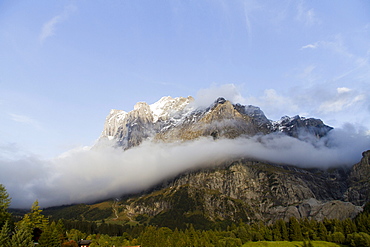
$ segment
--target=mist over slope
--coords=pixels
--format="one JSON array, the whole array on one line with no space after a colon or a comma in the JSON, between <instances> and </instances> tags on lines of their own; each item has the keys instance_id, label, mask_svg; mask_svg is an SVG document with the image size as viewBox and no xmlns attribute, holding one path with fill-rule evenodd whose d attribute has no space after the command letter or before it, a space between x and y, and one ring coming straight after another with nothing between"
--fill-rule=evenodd
<instances>
[{"instance_id":1,"label":"mist over slope","mask_svg":"<svg viewBox=\"0 0 370 247\"><path fill-rule=\"evenodd\" d=\"M362 152L370 148L370 141L369 136L354 132L351 128L329 130L327 134L320 138L310 132L298 133L296 137L290 136L280 131L268 133L256 133L252 135L242 134L229 139L227 135L235 133L228 131L225 136L200 135L195 138L165 140L152 137L156 134L148 127L148 133L133 146L123 149L125 136L121 136L120 142L115 135L101 141L94 148L88 147L72 150L52 159L44 160L30 154L19 153L18 158L10 158L6 155L5 148L0 157L1 170L0 179L7 189L12 198L12 207L29 207L34 200L38 199L42 207L74 203L89 202L110 197L118 197L126 193L135 193L149 188L165 179L172 178L190 169L196 169L220 165L225 161L240 158L247 158L281 164L286 164L308 168L314 167L323 169L336 166L351 166L360 160ZM145 108L138 108L133 110L144 110L143 113L129 112L122 115L129 116L132 129L128 129L127 134L136 129L137 133L147 133L139 126L152 126L160 117L153 118L150 114L150 107L140 104ZM201 128L222 130L231 126L235 127L233 118L226 121L211 121L196 127L196 132ZM199 117L200 121L205 121L207 113L199 112L199 105L194 104L190 110L184 106L179 107L185 114L187 120ZM165 131L175 129L182 116L171 119L171 115L162 117L170 124L165 126ZM116 131L129 126L127 125L117 126ZM226 105L224 101L214 107ZM187 128L192 128L193 124L189 123ZM16 147L10 152L18 151Z\"/></svg>"}]
</instances>

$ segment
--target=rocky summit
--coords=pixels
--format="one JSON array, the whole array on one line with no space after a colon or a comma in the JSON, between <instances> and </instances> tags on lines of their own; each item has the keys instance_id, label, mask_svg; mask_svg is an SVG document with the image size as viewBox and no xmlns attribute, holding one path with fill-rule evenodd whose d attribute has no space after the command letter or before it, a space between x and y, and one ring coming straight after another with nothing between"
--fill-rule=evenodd
<instances>
[{"instance_id":1,"label":"rocky summit","mask_svg":"<svg viewBox=\"0 0 370 247\"><path fill-rule=\"evenodd\" d=\"M100 142L109 141L111 145L118 146L126 149L139 145L145 140L154 140L168 142L190 140L205 136L210 136L214 138L235 138L241 136L253 136L259 134L280 133L297 138L303 138L309 134L318 138L325 136L332 128L324 124L320 119L306 118L298 116L291 117L283 116L280 121L273 121L268 119L260 108L250 105L233 104L229 101L223 98L219 98L207 108L196 108L193 97L181 98L164 97L157 102L151 105L144 102L140 102L135 105L133 110L127 113L121 110L112 110L106 119L103 132L100 138Z\"/></svg>"},{"instance_id":2,"label":"rocky summit","mask_svg":"<svg viewBox=\"0 0 370 247\"><path fill-rule=\"evenodd\" d=\"M112 204L114 219L126 222L145 223L173 227L184 227L189 223L200 228L210 226L217 223L262 220L266 222L273 222L279 219L287 220L291 217L301 218L305 217L320 220L327 218L353 218L361 211L364 204L369 201L370 151L366 151L360 162L352 167L333 167L325 170L317 168L306 169L286 164L274 164L246 157L222 161L219 165L186 172L168 180L162 182L150 189L133 195L124 195ZM289 136L307 142L320 139L327 135L333 128L324 124L322 120L297 116L291 117L284 116L278 121L269 120L260 108L250 105L234 104L223 98L219 98L208 107L197 108L192 97L182 98L165 97L153 104L137 103L132 111L112 110L106 120L103 131L97 145L110 145L126 150L139 145L144 141L159 142L181 142L206 137L216 140L220 139L247 138L254 136L264 136L272 133Z\"/></svg>"}]
</instances>

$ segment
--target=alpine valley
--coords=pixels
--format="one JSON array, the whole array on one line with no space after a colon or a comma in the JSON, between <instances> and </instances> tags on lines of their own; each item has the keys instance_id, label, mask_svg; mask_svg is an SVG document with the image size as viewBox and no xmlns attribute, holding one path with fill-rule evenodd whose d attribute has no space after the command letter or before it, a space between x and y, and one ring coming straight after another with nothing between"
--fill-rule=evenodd
<instances>
[{"instance_id":1,"label":"alpine valley","mask_svg":"<svg viewBox=\"0 0 370 247\"><path fill-rule=\"evenodd\" d=\"M191 223L196 228L205 229L219 225L242 221L249 222L260 220L269 223L281 219L287 220L291 217L321 220L328 218L344 219L353 218L362 211L365 203L369 201L370 151L364 150L363 157L358 164L331 164L324 168L312 166L308 169L298 163L296 165L270 162L266 159L257 159L250 156L227 157L198 168L192 169L167 179L144 191L130 195L124 194L119 198L109 199L93 204L84 204L47 208L44 213L55 218L79 219L95 221L102 220L124 224L150 224L182 229ZM206 138L214 142L224 140L245 139L252 138L263 143L266 136L287 136L314 146L334 129L324 124L322 120L297 116L293 117L283 117L278 121L269 120L257 106L234 104L223 98L219 98L208 107L196 107L193 97L181 98L164 97L152 105L141 102L136 104L133 111L112 110L107 117L102 134L93 149L108 145L124 151L140 146L145 142L156 143L181 143Z\"/></svg>"}]
</instances>

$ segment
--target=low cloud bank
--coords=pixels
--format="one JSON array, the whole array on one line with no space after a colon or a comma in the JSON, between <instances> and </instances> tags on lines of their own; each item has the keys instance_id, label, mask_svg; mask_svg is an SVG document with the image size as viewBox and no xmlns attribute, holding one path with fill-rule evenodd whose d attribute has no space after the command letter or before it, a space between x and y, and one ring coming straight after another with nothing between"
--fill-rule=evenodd
<instances>
[{"instance_id":1,"label":"low cloud bank","mask_svg":"<svg viewBox=\"0 0 370 247\"><path fill-rule=\"evenodd\" d=\"M326 168L332 166L350 166L358 162L361 158L361 153L370 148L370 140L369 136L342 130L333 130L325 137L312 143L304 141L281 134L273 134L249 138L245 137L234 139L222 139L202 138L192 141L177 143L161 143L145 142L139 146L125 151L110 146L91 149L85 148L72 150L56 158L49 160L44 160L29 154L20 154L15 160L0 154L0 182L6 186L8 192L12 198L12 207L29 207L37 198L42 207L74 203L88 202L111 197L119 197L126 193L138 192L149 188L165 179L171 178L187 170L218 165L229 159L246 157L276 163L281 163L305 167L313 167ZM3 145L1 149L16 152L15 148L8 149Z\"/></svg>"}]
</instances>

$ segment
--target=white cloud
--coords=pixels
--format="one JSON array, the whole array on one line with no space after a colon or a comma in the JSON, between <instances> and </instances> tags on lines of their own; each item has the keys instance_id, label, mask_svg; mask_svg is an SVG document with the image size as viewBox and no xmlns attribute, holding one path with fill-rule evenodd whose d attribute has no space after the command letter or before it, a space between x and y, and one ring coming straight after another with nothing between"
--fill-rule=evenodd
<instances>
[{"instance_id":1,"label":"white cloud","mask_svg":"<svg viewBox=\"0 0 370 247\"><path fill-rule=\"evenodd\" d=\"M349 68L347 72L341 73L344 75L339 77L343 77L361 68L366 68L366 69L370 67L368 58L369 54L364 55L360 56L354 52L347 46L345 40L347 39L343 35L337 34L330 40L322 40L302 47L302 49L307 48L316 48L320 47L321 49L325 49L332 52L333 54L338 56L347 61L351 61L355 67Z\"/></svg>"},{"instance_id":2,"label":"white cloud","mask_svg":"<svg viewBox=\"0 0 370 247\"><path fill-rule=\"evenodd\" d=\"M303 0L302 2L301 0L297 6L297 10L296 19L299 21L304 22L306 26L312 26L315 24L321 23L320 22L315 13L314 9L307 9L306 5L305 7Z\"/></svg>"},{"instance_id":3,"label":"white cloud","mask_svg":"<svg viewBox=\"0 0 370 247\"><path fill-rule=\"evenodd\" d=\"M195 103L197 107L207 107L211 105L217 98L222 97L232 102L233 103L239 103L243 104L245 103L245 99L241 96L239 88L235 85L233 84L229 84L219 85L213 84L210 88L204 89L199 90L196 97L195 98Z\"/></svg>"},{"instance_id":4,"label":"white cloud","mask_svg":"<svg viewBox=\"0 0 370 247\"><path fill-rule=\"evenodd\" d=\"M269 162L296 165L306 167L319 167L324 168L337 165L352 165L360 160L362 152L369 147L370 138L340 130L329 133L330 135L313 144L280 134L273 134L248 138L226 139L213 140L212 138L201 138L193 141L170 143L159 143L145 142L139 146L125 151L108 146L98 148L73 150L59 157L49 160L42 160L32 155L22 156L17 160L8 160L0 155L0 180L6 187L12 198L12 207L29 207L34 200L38 199L42 207L74 203L91 202L101 199L116 197L145 190L167 179L171 179L186 171L205 167L221 165L226 161L245 157Z\"/></svg>"},{"instance_id":5,"label":"white cloud","mask_svg":"<svg viewBox=\"0 0 370 247\"><path fill-rule=\"evenodd\" d=\"M10 115L12 120L16 122L25 123L32 123L34 120L28 117L23 115L13 114L8 114Z\"/></svg>"},{"instance_id":6,"label":"white cloud","mask_svg":"<svg viewBox=\"0 0 370 247\"><path fill-rule=\"evenodd\" d=\"M287 94L272 88L264 90L264 94L258 97L252 96L245 98L239 92L240 88L232 84L218 86L214 86L208 89L200 90L196 98L198 105L204 106L208 106L214 102L218 97L224 97L234 103L249 104L260 107L267 117L272 120L277 120L286 115L291 116L298 115L306 117L320 118L325 122L337 128L348 122L370 129L367 119L370 117L370 107L370 98L367 93L367 88L332 87L332 84L327 84L319 85L312 83L312 86L304 88L296 88L286 89ZM301 77L304 77L310 81L314 81L318 77L312 73L317 66L312 65L305 68Z\"/></svg>"},{"instance_id":7,"label":"white cloud","mask_svg":"<svg viewBox=\"0 0 370 247\"><path fill-rule=\"evenodd\" d=\"M248 104L259 106L269 119L277 120L286 115L290 116L297 115L322 119L325 123L331 125L336 128L340 127L347 122L352 123L370 130L370 126L368 120L370 116L370 97L367 93L368 88L353 88L343 87L331 88L330 84L319 85L315 85L305 88L292 88L287 90L287 93L282 93L274 89L268 89L264 91L264 94L258 97L247 97L244 101Z\"/></svg>"},{"instance_id":8,"label":"white cloud","mask_svg":"<svg viewBox=\"0 0 370 247\"><path fill-rule=\"evenodd\" d=\"M323 102L319 107L318 111L321 112L325 113L334 112L339 112L344 110L347 108L349 108L358 103L364 102L366 99L366 95L357 92L345 87L340 87L342 88L337 88L337 94L333 97Z\"/></svg>"},{"instance_id":9,"label":"white cloud","mask_svg":"<svg viewBox=\"0 0 370 247\"><path fill-rule=\"evenodd\" d=\"M314 49L318 47L318 43L313 43L315 44L309 44L302 47L300 48L303 49Z\"/></svg>"},{"instance_id":10,"label":"white cloud","mask_svg":"<svg viewBox=\"0 0 370 247\"><path fill-rule=\"evenodd\" d=\"M267 117L273 120L277 120L281 118L280 117L291 114L299 114L299 110L298 105L294 102L293 98L289 98L284 96L280 94L274 89L266 89L261 97L250 97L245 100L250 104L255 105L261 108L265 113Z\"/></svg>"},{"instance_id":11,"label":"white cloud","mask_svg":"<svg viewBox=\"0 0 370 247\"><path fill-rule=\"evenodd\" d=\"M345 87L339 87L341 88L337 88L337 90L338 94L347 93L353 90L350 89Z\"/></svg>"},{"instance_id":12,"label":"white cloud","mask_svg":"<svg viewBox=\"0 0 370 247\"><path fill-rule=\"evenodd\" d=\"M170 179L187 170L218 165L227 160L244 157L276 163L280 163L310 167L319 167L324 168L336 165L352 165L360 160L362 152L370 148L369 129L364 128L359 124L345 124L343 129L336 129L320 140L313 138L316 142L312 143L283 135L277 134L245 138L212 140L212 138L201 138L193 141L170 143L153 143L148 141L137 147L125 151L108 146L99 146L99 148L83 148L72 150L53 159L43 160L36 156L22 151L14 144L0 145L0 181L5 185L13 200L13 207L29 207L34 200L38 199L42 207L72 203L89 202L105 198L118 197L126 193L135 193L149 188L166 179ZM224 97L234 103L251 104L258 106L266 113L267 117L276 116L276 120L285 114L299 114L298 110L318 114L321 106L325 111L326 116L340 116L340 111L345 111L345 121L350 120L358 107L364 115L363 105L369 102L369 97L356 89L345 87L338 87L334 90L323 87L295 90L287 96L280 93L274 89L265 90L264 94L260 97L254 98L243 98L235 84L226 84L200 90L196 99L196 103L202 106L208 106L219 97ZM14 114L14 121L29 123L32 119ZM363 118L367 120L370 112L366 112ZM310 115L302 115L308 117L318 117Z\"/></svg>"},{"instance_id":13,"label":"white cloud","mask_svg":"<svg viewBox=\"0 0 370 247\"><path fill-rule=\"evenodd\" d=\"M301 47L301 49L315 49L320 47L320 48L329 50L335 53L336 54L343 56L347 58L353 58L353 54L349 52L347 48L344 46L342 36L340 35L336 35L333 40L323 40L312 43Z\"/></svg>"},{"instance_id":14,"label":"white cloud","mask_svg":"<svg viewBox=\"0 0 370 247\"><path fill-rule=\"evenodd\" d=\"M251 43L252 37L252 27L250 19L250 12L253 11L256 5L257 4L251 1L245 1L243 2L244 4L244 12L245 24L247 35L249 42L250 43Z\"/></svg>"},{"instance_id":15,"label":"white cloud","mask_svg":"<svg viewBox=\"0 0 370 247\"><path fill-rule=\"evenodd\" d=\"M56 29L57 24L59 24L68 19L69 15L76 10L76 7L72 5L68 5L70 6L65 7L64 11L60 14L55 16L45 23L43 25L41 32L39 36L39 39L41 43L45 41L47 38L52 36L55 35Z\"/></svg>"},{"instance_id":16,"label":"white cloud","mask_svg":"<svg viewBox=\"0 0 370 247\"><path fill-rule=\"evenodd\" d=\"M312 64L305 67L299 71L297 75L299 79L300 79L305 82L311 83L315 83L318 80L319 76L316 72L317 65Z\"/></svg>"},{"instance_id":17,"label":"white cloud","mask_svg":"<svg viewBox=\"0 0 370 247\"><path fill-rule=\"evenodd\" d=\"M30 117L24 115L14 114L9 114L11 120L16 122L25 124L30 125L36 128L41 128L41 126L39 122L35 120Z\"/></svg>"}]
</instances>

